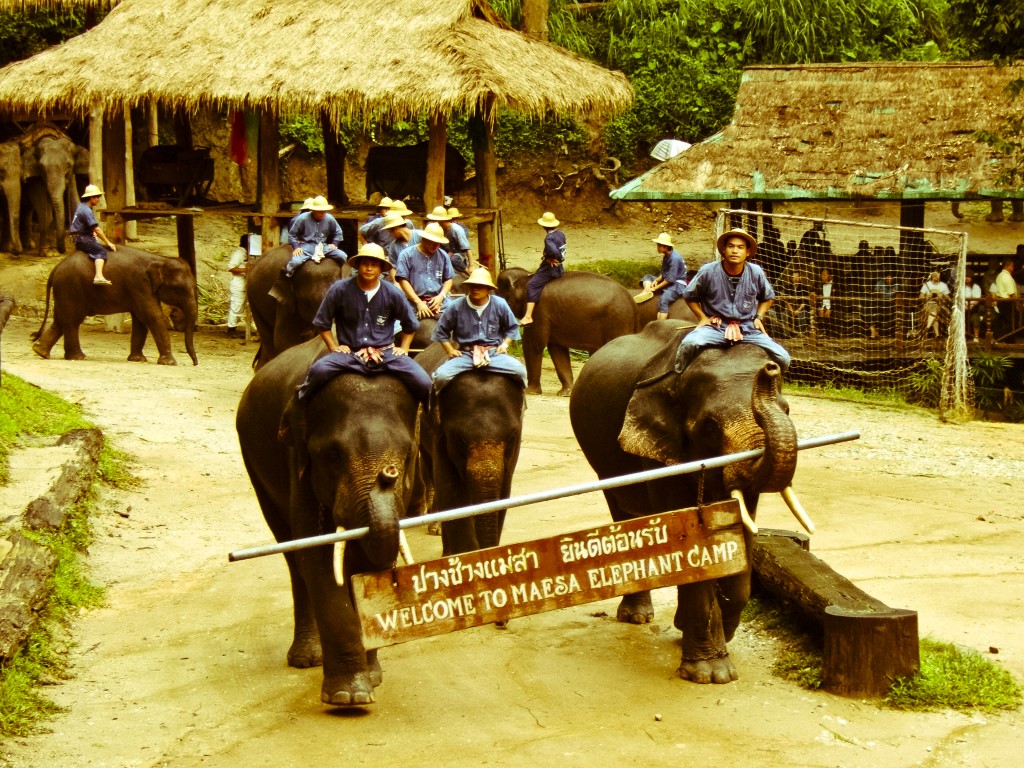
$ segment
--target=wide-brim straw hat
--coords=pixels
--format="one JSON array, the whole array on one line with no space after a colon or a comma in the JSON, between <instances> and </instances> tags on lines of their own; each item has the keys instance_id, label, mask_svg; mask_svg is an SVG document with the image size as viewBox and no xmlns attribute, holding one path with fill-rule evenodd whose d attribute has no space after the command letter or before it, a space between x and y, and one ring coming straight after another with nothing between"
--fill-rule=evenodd
<instances>
[{"instance_id":1,"label":"wide-brim straw hat","mask_svg":"<svg viewBox=\"0 0 1024 768\"><path fill-rule=\"evenodd\" d=\"M392 265L383 248L375 243L365 243L359 249L356 254L349 259L350 264L364 258L373 259L380 261L385 269L390 270Z\"/></svg>"},{"instance_id":2,"label":"wide-brim straw hat","mask_svg":"<svg viewBox=\"0 0 1024 768\"><path fill-rule=\"evenodd\" d=\"M718 238L716 246L719 254L724 255L724 249L729 239L735 237L740 237L747 243L748 249L747 258L751 257L757 252L757 242L749 233L742 229L735 228L725 232Z\"/></svg>"},{"instance_id":3,"label":"wide-brim straw hat","mask_svg":"<svg viewBox=\"0 0 1024 768\"><path fill-rule=\"evenodd\" d=\"M425 218L431 221L450 221L450 216L444 206L438 206L433 209L431 213L427 214Z\"/></svg>"},{"instance_id":4,"label":"wide-brim straw hat","mask_svg":"<svg viewBox=\"0 0 1024 768\"><path fill-rule=\"evenodd\" d=\"M412 215L413 211L409 210L403 200L397 199L399 200L393 200L391 204L391 211L403 217Z\"/></svg>"},{"instance_id":5,"label":"wide-brim straw hat","mask_svg":"<svg viewBox=\"0 0 1024 768\"><path fill-rule=\"evenodd\" d=\"M467 279L463 280L462 286L474 285L484 286L491 289L496 289L497 287L494 282L489 269L485 267L481 267L474 270Z\"/></svg>"},{"instance_id":6,"label":"wide-brim straw hat","mask_svg":"<svg viewBox=\"0 0 1024 768\"><path fill-rule=\"evenodd\" d=\"M104 194L98 186L94 184L88 184L81 195L81 199L85 200L94 197L99 197Z\"/></svg>"},{"instance_id":7,"label":"wide-brim straw hat","mask_svg":"<svg viewBox=\"0 0 1024 768\"><path fill-rule=\"evenodd\" d=\"M448 244L449 240L445 236L440 224L432 221L421 231L421 235L422 239L431 241L440 244Z\"/></svg>"},{"instance_id":8,"label":"wide-brim straw hat","mask_svg":"<svg viewBox=\"0 0 1024 768\"><path fill-rule=\"evenodd\" d=\"M450 219L454 219L461 218L462 215L458 208L453 206L447 209L447 214Z\"/></svg>"},{"instance_id":9,"label":"wide-brim straw hat","mask_svg":"<svg viewBox=\"0 0 1024 768\"><path fill-rule=\"evenodd\" d=\"M674 248L674 244L669 234L665 232L661 232L657 238L652 240L655 244L665 246L670 248Z\"/></svg>"},{"instance_id":10,"label":"wide-brim straw hat","mask_svg":"<svg viewBox=\"0 0 1024 768\"><path fill-rule=\"evenodd\" d=\"M393 211L389 211L384 214L384 221L380 224L381 229L393 229L396 227L402 227L406 226L405 217L399 215Z\"/></svg>"},{"instance_id":11,"label":"wide-brim straw hat","mask_svg":"<svg viewBox=\"0 0 1024 768\"><path fill-rule=\"evenodd\" d=\"M301 206L300 211L307 211L311 210L314 200L315 199L311 197L307 197L303 202Z\"/></svg>"},{"instance_id":12,"label":"wide-brim straw hat","mask_svg":"<svg viewBox=\"0 0 1024 768\"><path fill-rule=\"evenodd\" d=\"M330 204L324 196L317 196L311 200L310 210L317 211L328 211L333 210L334 206Z\"/></svg>"},{"instance_id":13,"label":"wide-brim straw hat","mask_svg":"<svg viewBox=\"0 0 1024 768\"><path fill-rule=\"evenodd\" d=\"M386 208L390 209L393 202L391 198L386 196L381 198L381 199L377 205L378 208Z\"/></svg>"},{"instance_id":14,"label":"wide-brim straw hat","mask_svg":"<svg viewBox=\"0 0 1024 768\"><path fill-rule=\"evenodd\" d=\"M560 226L560 223L552 212L549 211L544 213L541 218L537 220L537 223L543 227L548 228L556 227Z\"/></svg>"}]
</instances>

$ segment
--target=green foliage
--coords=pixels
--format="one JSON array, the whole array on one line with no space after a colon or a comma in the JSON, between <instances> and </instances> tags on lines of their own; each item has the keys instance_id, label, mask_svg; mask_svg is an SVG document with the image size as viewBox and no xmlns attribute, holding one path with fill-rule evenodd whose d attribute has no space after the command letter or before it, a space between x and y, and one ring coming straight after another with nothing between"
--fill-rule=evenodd
<instances>
[{"instance_id":1,"label":"green foliage","mask_svg":"<svg viewBox=\"0 0 1024 768\"><path fill-rule=\"evenodd\" d=\"M1008 58L1024 56L1024 4L1017 0L949 0L948 20L951 34L960 50L968 56L988 59L998 57Z\"/></svg>"},{"instance_id":2,"label":"green foliage","mask_svg":"<svg viewBox=\"0 0 1024 768\"><path fill-rule=\"evenodd\" d=\"M6 10L0 12L0 66L29 57L85 31L85 9L80 5L67 4L52 8L23 12Z\"/></svg>"},{"instance_id":3,"label":"green foliage","mask_svg":"<svg viewBox=\"0 0 1024 768\"><path fill-rule=\"evenodd\" d=\"M305 114L299 114L279 119L279 128L280 140L282 144L292 143L302 146L312 155L322 155L324 151L324 141L319 119Z\"/></svg>"},{"instance_id":4,"label":"green foliage","mask_svg":"<svg viewBox=\"0 0 1024 768\"><path fill-rule=\"evenodd\" d=\"M978 356L971 360L970 368L975 387L976 405L978 409L988 412L1001 410L1004 403L1004 390L1006 375L1012 367L1012 359L1006 356L982 351Z\"/></svg>"},{"instance_id":5,"label":"green foliage","mask_svg":"<svg viewBox=\"0 0 1024 768\"><path fill-rule=\"evenodd\" d=\"M134 458L125 452L105 444L99 458L98 467L98 478L108 486L122 490L131 490L140 487L144 481L131 470L135 464Z\"/></svg>"},{"instance_id":6,"label":"green foliage","mask_svg":"<svg viewBox=\"0 0 1024 768\"><path fill-rule=\"evenodd\" d=\"M649 274L658 274L661 264L660 260L652 260L648 262L638 262L627 260L599 260L569 264L568 269L594 272L610 277L628 289L636 292L641 286L642 277Z\"/></svg>"},{"instance_id":7,"label":"green foliage","mask_svg":"<svg viewBox=\"0 0 1024 768\"><path fill-rule=\"evenodd\" d=\"M943 361L935 358L925 360L906 377L904 387L907 398L912 402L920 404L930 408L937 408L939 403L944 367Z\"/></svg>"},{"instance_id":8,"label":"green foliage","mask_svg":"<svg viewBox=\"0 0 1024 768\"><path fill-rule=\"evenodd\" d=\"M538 154L556 152L566 155L584 151L587 141L584 131L576 122L570 119L554 117L543 121L532 120L520 114L507 110L499 110L495 140L495 153L509 164L515 164L519 159L530 158Z\"/></svg>"},{"instance_id":9,"label":"green foliage","mask_svg":"<svg viewBox=\"0 0 1024 768\"><path fill-rule=\"evenodd\" d=\"M976 652L924 637L921 641L921 668L916 676L896 680L885 702L896 709L924 711L943 709L962 711L976 710L989 713L1018 709L1023 701L1020 686L1007 671Z\"/></svg>"}]
</instances>

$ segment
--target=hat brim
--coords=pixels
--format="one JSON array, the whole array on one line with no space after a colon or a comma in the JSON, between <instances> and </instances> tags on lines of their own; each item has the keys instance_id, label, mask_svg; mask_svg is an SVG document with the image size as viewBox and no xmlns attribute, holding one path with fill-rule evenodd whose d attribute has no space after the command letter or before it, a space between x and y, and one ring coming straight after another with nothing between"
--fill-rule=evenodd
<instances>
[{"instance_id":1,"label":"hat brim","mask_svg":"<svg viewBox=\"0 0 1024 768\"><path fill-rule=\"evenodd\" d=\"M475 286L484 287L493 290L497 290L497 286L492 283L488 283L479 281L473 281L468 278L462 282L461 286Z\"/></svg>"},{"instance_id":2,"label":"hat brim","mask_svg":"<svg viewBox=\"0 0 1024 768\"><path fill-rule=\"evenodd\" d=\"M716 246L717 250L720 255L724 256L724 248L729 239L736 237L743 239L746 243L748 247L748 258L753 256L757 250L757 241L748 233L731 230L720 235L717 241Z\"/></svg>"},{"instance_id":3,"label":"hat brim","mask_svg":"<svg viewBox=\"0 0 1024 768\"><path fill-rule=\"evenodd\" d=\"M360 261L365 259L374 261L383 268L385 267L390 270L393 266L389 259L373 255L369 255L365 254L361 255L355 254L346 261L351 267L358 267Z\"/></svg>"},{"instance_id":4,"label":"hat brim","mask_svg":"<svg viewBox=\"0 0 1024 768\"><path fill-rule=\"evenodd\" d=\"M424 231L421 231L421 239L435 243L441 245L447 244L450 242L448 238L444 237L438 237Z\"/></svg>"},{"instance_id":5,"label":"hat brim","mask_svg":"<svg viewBox=\"0 0 1024 768\"><path fill-rule=\"evenodd\" d=\"M322 212L326 212L330 211L334 209L334 205L322 206L318 206L312 205L314 206L310 206L309 210L314 211Z\"/></svg>"},{"instance_id":6,"label":"hat brim","mask_svg":"<svg viewBox=\"0 0 1024 768\"><path fill-rule=\"evenodd\" d=\"M546 228L551 227L556 227L560 226L560 222L556 219L554 219L547 221L542 218L537 220L537 223L541 226Z\"/></svg>"}]
</instances>

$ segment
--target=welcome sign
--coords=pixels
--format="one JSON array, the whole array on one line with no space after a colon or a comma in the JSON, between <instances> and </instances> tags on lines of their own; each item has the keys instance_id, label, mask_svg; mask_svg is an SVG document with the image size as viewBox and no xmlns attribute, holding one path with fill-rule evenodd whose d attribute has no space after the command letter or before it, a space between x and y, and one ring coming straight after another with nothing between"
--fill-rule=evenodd
<instances>
[{"instance_id":1,"label":"welcome sign","mask_svg":"<svg viewBox=\"0 0 1024 768\"><path fill-rule=\"evenodd\" d=\"M743 572L748 567L738 503L731 500L702 507L674 511L543 539L482 550L396 568L392 570L354 575L351 580L362 628L364 648L371 649L565 607L589 603L644 590L718 578Z\"/></svg>"}]
</instances>

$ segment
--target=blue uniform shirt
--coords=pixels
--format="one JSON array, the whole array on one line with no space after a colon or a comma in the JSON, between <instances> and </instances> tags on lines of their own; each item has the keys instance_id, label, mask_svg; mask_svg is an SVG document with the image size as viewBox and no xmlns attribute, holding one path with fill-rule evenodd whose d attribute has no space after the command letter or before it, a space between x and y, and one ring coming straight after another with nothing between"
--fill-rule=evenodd
<instances>
[{"instance_id":1,"label":"blue uniform shirt","mask_svg":"<svg viewBox=\"0 0 1024 768\"><path fill-rule=\"evenodd\" d=\"M340 248L343 238L343 234L337 221L329 212L318 222L312 217L311 212L304 212L293 219L289 229L289 242L293 250L304 244L311 244L315 245L319 243L330 244Z\"/></svg>"},{"instance_id":2,"label":"blue uniform shirt","mask_svg":"<svg viewBox=\"0 0 1024 768\"><path fill-rule=\"evenodd\" d=\"M456 341L464 350L469 346L478 345L492 347L499 346L506 339L520 339L518 323L506 301L493 293L486 305L480 313L470 303L468 297L462 297L452 302L439 318L432 336L433 341Z\"/></svg>"},{"instance_id":3,"label":"blue uniform shirt","mask_svg":"<svg viewBox=\"0 0 1024 768\"><path fill-rule=\"evenodd\" d=\"M369 346L382 347L394 343L395 322L400 321L402 333L414 333L420 324L401 289L382 279L376 294L368 302L364 292L357 284L355 276L334 282L327 293L312 323L318 332L329 330L334 323L339 343L355 350Z\"/></svg>"},{"instance_id":4,"label":"blue uniform shirt","mask_svg":"<svg viewBox=\"0 0 1024 768\"><path fill-rule=\"evenodd\" d=\"M390 234L391 230L380 230L382 233L386 231L390 239L389 244L381 246L385 251L393 266L397 266L398 259L402 251L421 242L422 230L411 229L410 238L407 242L396 239Z\"/></svg>"},{"instance_id":5,"label":"blue uniform shirt","mask_svg":"<svg viewBox=\"0 0 1024 768\"><path fill-rule=\"evenodd\" d=\"M427 256L414 245L401 250L396 267L396 281L407 280L412 286L415 293L421 298L430 298L440 293L445 282L454 278L455 273L447 253L439 247L432 257Z\"/></svg>"},{"instance_id":6,"label":"blue uniform shirt","mask_svg":"<svg viewBox=\"0 0 1024 768\"><path fill-rule=\"evenodd\" d=\"M397 242L392 233L392 229L383 229L384 217L380 217L375 219L369 220L360 227L359 231L366 242L375 243L379 245L386 250L394 243ZM413 224L409 219L405 219L405 224L411 231L416 232Z\"/></svg>"},{"instance_id":7,"label":"blue uniform shirt","mask_svg":"<svg viewBox=\"0 0 1024 768\"><path fill-rule=\"evenodd\" d=\"M560 262L564 262L567 246L566 235L560 230L556 230L546 233L542 258L543 259L555 258Z\"/></svg>"},{"instance_id":8,"label":"blue uniform shirt","mask_svg":"<svg viewBox=\"0 0 1024 768\"><path fill-rule=\"evenodd\" d=\"M82 202L77 207L72 219L69 230L71 235L75 235L93 237L93 230L99 226L92 207L88 203Z\"/></svg>"},{"instance_id":9,"label":"blue uniform shirt","mask_svg":"<svg viewBox=\"0 0 1024 768\"><path fill-rule=\"evenodd\" d=\"M663 257L661 268L661 278L669 283L685 283L688 273L684 260L674 248L671 252Z\"/></svg>"},{"instance_id":10,"label":"blue uniform shirt","mask_svg":"<svg viewBox=\"0 0 1024 768\"><path fill-rule=\"evenodd\" d=\"M703 265L684 290L682 296L687 301L699 302L707 317L719 317L726 322L739 322L742 333L751 333L755 331L753 324L759 304L774 298L775 294L760 266L746 262L734 288L721 262L717 261Z\"/></svg>"},{"instance_id":11,"label":"blue uniform shirt","mask_svg":"<svg viewBox=\"0 0 1024 768\"><path fill-rule=\"evenodd\" d=\"M465 254L470 248L470 244L467 230L460 224L455 222L451 222L446 236L450 240L449 253Z\"/></svg>"}]
</instances>

